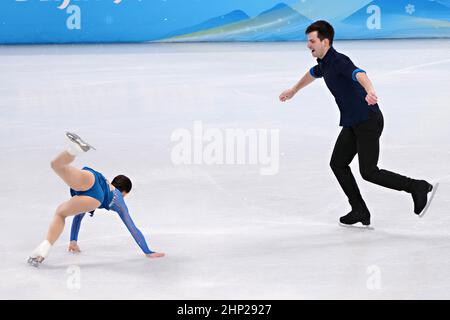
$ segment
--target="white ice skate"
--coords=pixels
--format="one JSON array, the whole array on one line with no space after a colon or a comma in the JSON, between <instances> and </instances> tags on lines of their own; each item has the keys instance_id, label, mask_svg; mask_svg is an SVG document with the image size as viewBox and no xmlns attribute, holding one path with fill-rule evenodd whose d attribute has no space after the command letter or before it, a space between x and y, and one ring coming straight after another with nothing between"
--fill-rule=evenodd
<instances>
[{"instance_id":1,"label":"white ice skate","mask_svg":"<svg viewBox=\"0 0 450 320\"><path fill-rule=\"evenodd\" d=\"M425 207L419 215L419 217L423 217L427 211L431 203L438 188L439 184L440 183L436 182L432 184L433 186L431 193L431 194L428 199L427 203Z\"/></svg>"},{"instance_id":2,"label":"white ice skate","mask_svg":"<svg viewBox=\"0 0 450 320\"><path fill-rule=\"evenodd\" d=\"M96 150L93 146L86 142L82 139L77 134L69 132L66 132L66 136L72 144L71 148L72 150L70 151L77 151L75 152L71 152L72 154L75 153L80 153L89 151L91 149ZM73 148L74 147L77 149L73 150Z\"/></svg>"},{"instance_id":3,"label":"white ice skate","mask_svg":"<svg viewBox=\"0 0 450 320\"><path fill-rule=\"evenodd\" d=\"M48 240L45 240L33 251L28 260L28 264L34 267L39 267L39 266L45 259L47 257L52 246Z\"/></svg>"}]
</instances>

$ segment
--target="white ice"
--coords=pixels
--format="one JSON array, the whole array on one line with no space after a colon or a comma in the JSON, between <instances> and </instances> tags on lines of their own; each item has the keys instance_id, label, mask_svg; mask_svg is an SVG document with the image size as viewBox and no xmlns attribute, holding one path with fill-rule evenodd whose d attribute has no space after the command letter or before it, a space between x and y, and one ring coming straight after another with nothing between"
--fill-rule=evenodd
<instances>
[{"instance_id":1,"label":"white ice","mask_svg":"<svg viewBox=\"0 0 450 320\"><path fill-rule=\"evenodd\" d=\"M337 41L335 48L350 56L358 66L366 70L376 88L385 119L379 167L413 177L440 181L440 188L427 214L422 219L414 215L411 195L370 184L360 178L356 159L351 166L372 214L373 231L356 230L338 227L338 217L349 212L349 206L329 167L331 151L339 131L337 106L322 80L317 81L285 105L277 101L280 92L294 84L315 62L304 43L216 44L163 44L67 46L0 46L0 227L0 299L404 299L450 299L450 40L436 40ZM74 255L67 252L71 219L67 221L65 231L42 266L36 269L25 264L28 255L44 239L48 225L58 204L69 198L68 188L51 170L49 163L64 146L65 130L78 133L98 149L75 160L75 166L91 166L111 178L118 174L126 174L134 181L134 189L127 199L132 216L154 250L166 252L167 257L156 260L146 259L116 214L102 210L82 222L79 243L83 253ZM171 160L171 135L178 127L192 130L195 119L211 128L280 129L280 166L278 175L260 176L259 165L174 165Z\"/></svg>"}]
</instances>

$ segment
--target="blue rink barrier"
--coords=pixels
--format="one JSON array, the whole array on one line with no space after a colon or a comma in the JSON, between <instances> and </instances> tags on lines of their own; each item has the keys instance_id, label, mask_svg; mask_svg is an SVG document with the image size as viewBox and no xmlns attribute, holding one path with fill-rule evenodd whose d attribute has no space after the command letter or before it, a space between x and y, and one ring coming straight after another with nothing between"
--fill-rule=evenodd
<instances>
[{"instance_id":1,"label":"blue rink barrier","mask_svg":"<svg viewBox=\"0 0 450 320\"><path fill-rule=\"evenodd\" d=\"M450 0L348 0L344 1L324 0L288 0L282 1L262 0L57 0L0 0L0 44L52 43L155 42L288 41L305 41L304 29L312 22L318 19L325 19L332 23L336 30L336 39L426 38L450 38Z\"/></svg>"}]
</instances>

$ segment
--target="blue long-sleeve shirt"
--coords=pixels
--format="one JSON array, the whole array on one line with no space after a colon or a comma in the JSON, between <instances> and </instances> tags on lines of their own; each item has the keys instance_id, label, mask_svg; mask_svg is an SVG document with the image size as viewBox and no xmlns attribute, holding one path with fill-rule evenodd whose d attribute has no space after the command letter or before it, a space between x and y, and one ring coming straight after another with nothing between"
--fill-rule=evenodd
<instances>
[{"instance_id":1,"label":"blue long-sleeve shirt","mask_svg":"<svg viewBox=\"0 0 450 320\"><path fill-rule=\"evenodd\" d=\"M148 248L146 241L143 235L139 229L135 225L129 213L128 209L120 191L116 188L113 192L114 196L108 209L116 212L124 223L136 242L140 247L146 255L154 252ZM70 241L77 241L80 228L81 222L85 215L85 213L83 213L75 216L72 223L71 234Z\"/></svg>"}]
</instances>

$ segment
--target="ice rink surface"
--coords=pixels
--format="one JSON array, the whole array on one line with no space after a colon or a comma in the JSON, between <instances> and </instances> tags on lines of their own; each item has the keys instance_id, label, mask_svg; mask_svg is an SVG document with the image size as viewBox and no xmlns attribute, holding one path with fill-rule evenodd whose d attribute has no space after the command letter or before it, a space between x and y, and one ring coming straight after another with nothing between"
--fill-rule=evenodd
<instances>
[{"instance_id":1,"label":"ice rink surface","mask_svg":"<svg viewBox=\"0 0 450 320\"><path fill-rule=\"evenodd\" d=\"M356 159L352 168L372 215L373 231L338 227L338 217L349 212L349 206L328 164L331 152L340 129L338 109L322 80L317 81L284 105L278 101L279 92L291 86L315 63L304 43L91 45L87 46L0 46L0 164L1 170L0 299L450 299L450 40L442 40L336 41L335 48L351 57L357 66L366 70L375 85L385 120L379 167L412 177L440 181L440 187L427 214L419 219L413 212L412 197L407 193L385 189L361 180ZM78 133L98 149L77 159L74 165L94 167L110 179L119 174L126 174L133 180L134 188L126 199L132 216L154 250L166 252L167 258L155 260L146 259L116 214L102 209L83 220L79 242L82 254L74 255L67 252L71 219L67 220L65 231L40 269L29 267L25 259L43 239L56 206L69 198L69 190L52 171L49 162L65 147L64 134L66 130ZM170 136L177 129L193 130L194 120L209 128L279 129L280 161L278 175L260 175L260 165L175 165L170 158L175 145Z\"/></svg>"}]
</instances>

